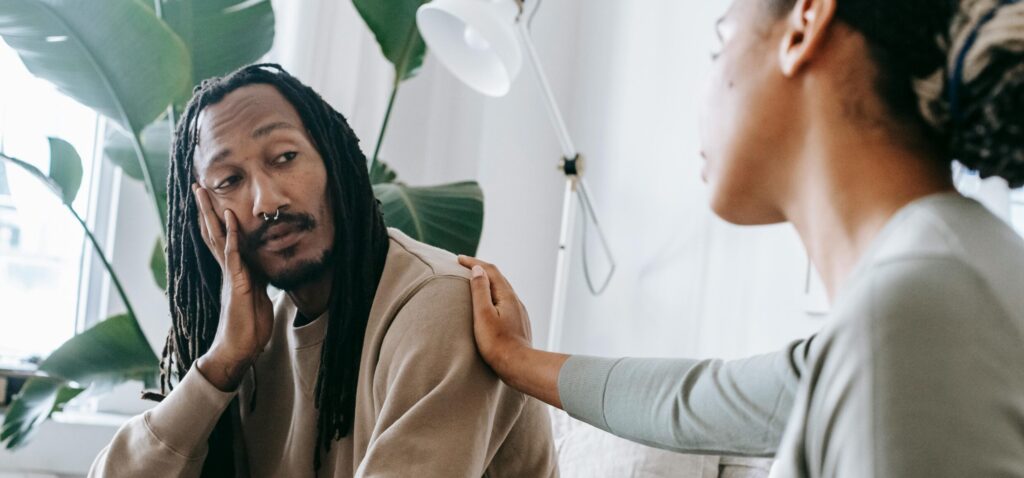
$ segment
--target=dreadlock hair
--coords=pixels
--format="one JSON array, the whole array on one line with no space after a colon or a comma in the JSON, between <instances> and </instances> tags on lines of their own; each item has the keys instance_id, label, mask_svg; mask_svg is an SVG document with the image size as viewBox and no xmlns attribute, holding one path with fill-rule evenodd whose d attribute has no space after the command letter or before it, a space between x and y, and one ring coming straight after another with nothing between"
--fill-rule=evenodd
<instances>
[{"instance_id":1,"label":"dreadlock hair","mask_svg":"<svg viewBox=\"0 0 1024 478\"><path fill-rule=\"evenodd\" d=\"M388 236L379 204L373 194L368 175L367 160L358 146L358 140L346 120L313 90L275 64L255 64L221 77L205 80L196 88L177 125L172 146L168 187L167 292L172 323L161 358L161 393L168 394L172 388L171 373L175 373L179 382L200 356L207 352L214 338L220 315L221 268L201 237L197 205L191 187L194 182L193 161L199 138L198 118L205 107L217 103L235 89L254 84L271 84L294 106L324 161L334 229L331 275L332 285L328 308L326 329L314 397L318 414L314 469L319 471L322 451L329 451L331 442L348 435L352 428L362 347L366 323L388 251ZM232 413L237 414L237 399L218 422L209 440L209 452L202 476L232 476L234 468Z\"/></svg>"},{"instance_id":2,"label":"dreadlock hair","mask_svg":"<svg viewBox=\"0 0 1024 478\"><path fill-rule=\"evenodd\" d=\"M1024 105L1024 0L836 0L836 19L862 34L867 42L870 56L879 70L874 86L894 119L917 130L919 138L939 151L944 161L955 159L984 177L1001 176L1013 187L1024 187L1024 116L1020 112ZM780 17L794 9L797 0L763 0L763 4L774 17Z\"/></svg>"}]
</instances>

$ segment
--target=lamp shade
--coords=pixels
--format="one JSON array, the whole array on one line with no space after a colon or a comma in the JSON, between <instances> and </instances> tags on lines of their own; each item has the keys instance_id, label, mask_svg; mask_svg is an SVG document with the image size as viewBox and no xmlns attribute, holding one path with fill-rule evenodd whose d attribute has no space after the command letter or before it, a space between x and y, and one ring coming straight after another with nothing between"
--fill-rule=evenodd
<instances>
[{"instance_id":1,"label":"lamp shade","mask_svg":"<svg viewBox=\"0 0 1024 478\"><path fill-rule=\"evenodd\" d=\"M417 22L420 32L430 49L443 65L465 84L485 95L497 97L507 94L521 67L522 53L516 36L515 23L520 9L515 0L435 0L422 6L417 10Z\"/></svg>"}]
</instances>

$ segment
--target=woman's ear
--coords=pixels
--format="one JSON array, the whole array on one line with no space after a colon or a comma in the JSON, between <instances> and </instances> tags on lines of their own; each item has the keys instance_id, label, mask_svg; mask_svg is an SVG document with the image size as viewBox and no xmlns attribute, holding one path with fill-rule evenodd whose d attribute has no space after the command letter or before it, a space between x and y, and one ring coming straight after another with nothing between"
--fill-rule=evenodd
<instances>
[{"instance_id":1,"label":"woman's ear","mask_svg":"<svg viewBox=\"0 0 1024 478\"><path fill-rule=\"evenodd\" d=\"M807 64L811 62L819 49L825 42L835 16L836 4L837 0L797 0L796 4L785 20L785 28L780 45L779 55L780 65L783 75L787 77L793 77Z\"/></svg>"}]
</instances>

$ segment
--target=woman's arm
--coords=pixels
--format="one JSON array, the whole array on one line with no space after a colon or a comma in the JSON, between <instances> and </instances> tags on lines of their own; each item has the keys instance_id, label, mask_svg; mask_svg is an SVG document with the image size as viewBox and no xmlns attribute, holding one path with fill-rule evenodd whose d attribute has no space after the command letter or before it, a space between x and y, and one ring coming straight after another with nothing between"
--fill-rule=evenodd
<instances>
[{"instance_id":1,"label":"woman's arm","mask_svg":"<svg viewBox=\"0 0 1024 478\"><path fill-rule=\"evenodd\" d=\"M542 351L532 348L528 314L508 282L494 266L472 258L460 257L460 263L473 269L474 329L478 348L484 359L508 385L570 413L576 418L633 441L681 452L771 456L777 448L790 412L810 340L799 341L776 353L735 361L670 359L611 359L566 355Z\"/></svg>"}]
</instances>

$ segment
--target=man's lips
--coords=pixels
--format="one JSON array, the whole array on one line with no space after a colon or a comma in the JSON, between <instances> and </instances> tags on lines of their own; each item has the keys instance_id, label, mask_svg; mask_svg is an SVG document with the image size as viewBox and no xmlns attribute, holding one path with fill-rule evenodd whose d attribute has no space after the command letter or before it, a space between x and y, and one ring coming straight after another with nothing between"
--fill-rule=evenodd
<instances>
[{"instance_id":1,"label":"man's lips","mask_svg":"<svg viewBox=\"0 0 1024 478\"><path fill-rule=\"evenodd\" d=\"M305 231L293 224L286 223L277 226L273 226L267 233L264 241L260 248L269 252L277 252L295 245L302 237Z\"/></svg>"}]
</instances>

